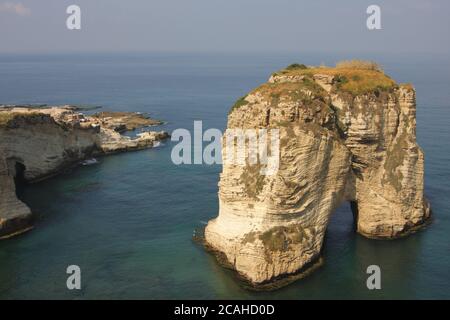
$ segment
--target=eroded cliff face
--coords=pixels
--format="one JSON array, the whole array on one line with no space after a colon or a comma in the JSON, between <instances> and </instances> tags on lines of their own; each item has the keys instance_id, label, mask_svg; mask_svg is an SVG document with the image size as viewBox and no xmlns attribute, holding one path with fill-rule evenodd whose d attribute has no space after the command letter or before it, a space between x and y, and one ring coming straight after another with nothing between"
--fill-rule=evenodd
<instances>
[{"instance_id":1,"label":"eroded cliff face","mask_svg":"<svg viewBox=\"0 0 450 320\"><path fill-rule=\"evenodd\" d=\"M0 110L0 239L12 236L26 231L32 228L32 218L31 211L23 202L18 199L16 192L16 184L18 180L35 181L43 179L58 173L62 170L92 156L102 154L146 148L152 146L154 142L165 138L169 135L164 132L146 132L134 139L122 135L115 131L107 121L100 123L97 119L85 117L67 107L41 109L15 108Z\"/></svg>"},{"instance_id":2,"label":"eroded cliff face","mask_svg":"<svg viewBox=\"0 0 450 320\"><path fill-rule=\"evenodd\" d=\"M265 283L285 275L299 273L319 259L329 219L335 208L345 201L351 201L358 233L371 238L394 238L404 235L422 224L430 215L429 206L423 195L424 155L416 141L415 90L409 85L399 85L378 70L366 70L326 68L307 68L303 67L282 70L275 74L265 83L239 100L229 114L228 128L258 129L276 128L280 130L280 168L275 174L263 176L251 165L244 166L224 163L219 185L220 212L217 218L210 221L205 230L205 239L208 246L225 255L229 263L243 276L256 285Z\"/></svg>"}]
</instances>

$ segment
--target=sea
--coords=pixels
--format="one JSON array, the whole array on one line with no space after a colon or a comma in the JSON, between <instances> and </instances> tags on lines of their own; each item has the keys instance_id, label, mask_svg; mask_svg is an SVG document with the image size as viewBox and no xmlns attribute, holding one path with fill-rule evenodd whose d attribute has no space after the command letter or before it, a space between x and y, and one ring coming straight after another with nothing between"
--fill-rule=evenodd
<instances>
[{"instance_id":1,"label":"sea","mask_svg":"<svg viewBox=\"0 0 450 320\"><path fill-rule=\"evenodd\" d=\"M192 239L193 233L218 214L218 184L221 168L219 164L175 165L171 159L172 148L177 142L165 141L156 148L98 158L98 163L77 167L51 179L24 187L22 197L35 214L35 228L28 233L0 242L0 299L382 299L450 299L450 58L443 55L310 52L282 53L158 53L0 54L0 104L62 105L69 104L102 108L98 110L143 112L166 123L152 129L172 132L183 127L193 133L194 121L202 121L204 130L210 128L225 129L228 112L234 101L267 80L271 73L292 63L335 65L338 60L355 58L375 60L383 66L386 73L399 82L413 83L417 91L417 139L425 153L425 191L433 210L431 225L408 237L392 241L369 240L355 233L349 204L343 204L332 216L324 243L324 265L310 276L278 290L266 292L248 290L236 277L235 273L220 266L214 257ZM78 265L81 270L81 290L69 290L66 285L68 265ZM381 290L369 290L366 284L369 265L379 265L381 272Z\"/></svg>"}]
</instances>

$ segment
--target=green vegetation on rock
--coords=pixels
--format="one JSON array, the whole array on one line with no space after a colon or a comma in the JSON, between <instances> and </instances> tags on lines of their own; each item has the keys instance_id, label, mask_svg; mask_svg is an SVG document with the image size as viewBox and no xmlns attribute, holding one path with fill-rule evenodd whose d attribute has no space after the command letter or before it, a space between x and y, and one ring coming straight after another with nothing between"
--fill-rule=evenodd
<instances>
[{"instance_id":1,"label":"green vegetation on rock","mask_svg":"<svg viewBox=\"0 0 450 320\"><path fill-rule=\"evenodd\" d=\"M292 67L298 64L294 64L276 73L278 74L289 75L308 75L312 80L312 76L318 74L334 76L335 86L337 91L341 91L348 92L355 96L371 92L372 91L388 91L396 87L397 85L394 80L384 74L381 67L377 64L371 61L355 60L337 62L336 68L323 66L317 67Z\"/></svg>"},{"instance_id":2,"label":"green vegetation on rock","mask_svg":"<svg viewBox=\"0 0 450 320\"><path fill-rule=\"evenodd\" d=\"M0 126L6 126L13 118L14 120L15 114L7 112L0 112Z\"/></svg>"},{"instance_id":3,"label":"green vegetation on rock","mask_svg":"<svg viewBox=\"0 0 450 320\"><path fill-rule=\"evenodd\" d=\"M302 242L305 237L307 236L303 227L299 224L294 224L296 225L280 226L274 227L262 233L258 232L250 232L245 235L243 239L243 243L252 243L259 239L263 244L266 251L265 254L265 258L269 263L272 259L271 254L276 251L284 251L288 249L290 245L294 244L298 244Z\"/></svg>"},{"instance_id":4,"label":"green vegetation on rock","mask_svg":"<svg viewBox=\"0 0 450 320\"><path fill-rule=\"evenodd\" d=\"M402 172L398 170L400 166L402 166L405 159L405 154L404 150L406 150L408 146L408 141L407 143L408 136L406 132L403 130L394 143L391 151L387 157L384 164L385 174L383 177L382 183L385 184L386 183L392 185L397 192L401 192L403 176Z\"/></svg>"},{"instance_id":5,"label":"green vegetation on rock","mask_svg":"<svg viewBox=\"0 0 450 320\"><path fill-rule=\"evenodd\" d=\"M265 176L259 173L262 167L260 163L252 165L248 164L240 177L241 182L244 183L246 192L249 197L256 199L258 195L263 189L264 185Z\"/></svg>"},{"instance_id":6,"label":"green vegetation on rock","mask_svg":"<svg viewBox=\"0 0 450 320\"><path fill-rule=\"evenodd\" d=\"M286 66L286 70L290 70L307 69L307 66L303 64L293 63L295 64L292 64L287 67Z\"/></svg>"},{"instance_id":7,"label":"green vegetation on rock","mask_svg":"<svg viewBox=\"0 0 450 320\"><path fill-rule=\"evenodd\" d=\"M36 112L24 113L20 112L16 112L0 111L0 127L7 127L10 122L19 117L26 118L30 118L34 117L38 115L43 115L40 113Z\"/></svg>"},{"instance_id":8,"label":"green vegetation on rock","mask_svg":"<svg viewBox=\"0 0 450 320\"><path fill-rule=\"evenodd\" d=\"M231 113L235 110L241 107L242 106L247 105L249 102L244 99L248 96L244 96L238 99L230 110L229 113Z\"/></svg>"}]
</instances>

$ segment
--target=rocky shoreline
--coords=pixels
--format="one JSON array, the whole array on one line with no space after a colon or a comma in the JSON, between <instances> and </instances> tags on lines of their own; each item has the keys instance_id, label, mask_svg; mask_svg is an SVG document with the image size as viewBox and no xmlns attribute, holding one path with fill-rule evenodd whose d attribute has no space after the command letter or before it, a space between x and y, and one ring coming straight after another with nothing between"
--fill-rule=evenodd
<instances>
[{"instance_id":1,"label":"rocky shoreline","mask_svg":"<svg viewBox=\"0 0 450 320\"><path fill-rule=\"evenodd\" d=\"M169 137L169 133L162 131L143 131L132 138L121 134L123 132L161 124L161 121L151 119L139 113L129 112L112 112L98 113L90 116L79 112L79 108L75 106L34 107L24 106L2 106L0 110L0 239L18 235L33 228L33 215L28 206L18 199L16 192L16 185L19 179L28 182L36 182L51 177L72 166L79 165L81 161L98 156L144 149L153 147L155 143Z\"/></svg>"}]
</instances>

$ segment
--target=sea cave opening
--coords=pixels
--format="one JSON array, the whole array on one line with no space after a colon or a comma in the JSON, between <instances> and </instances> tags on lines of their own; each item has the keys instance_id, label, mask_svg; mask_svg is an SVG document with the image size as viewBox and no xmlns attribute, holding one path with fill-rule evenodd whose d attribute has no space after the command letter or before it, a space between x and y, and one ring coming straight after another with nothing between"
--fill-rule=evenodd
<instances>
[{"instance_id":1,"label":"sea cave opening","mask_svg":"<svg viewBox=\"0 0 450 320\"><path fill-rule=\"evenodd\" d=\"M350 206L353 217L353 227L355 232L357 230L358 220L358 214L359 216L358 209L358 205L356 201L350 201Z\"/></svg>"},{"instance_id":2,"label":"sea cave opening","mask_svg":"<svg viewBox=\"0 0 450 320\"><path fill-rule=\"evenodd\" d=\"M16 193L17 198L21 200L27 182L25 178L25 174L26 168L24 164L20 162L16 161L15 160L14 169L14 178Z\"/></svg>"},{"instance_id":3,"label":"sea cave opening","mask_svg":"<svg viewBox=\"0 0 450 320\"><path fill-rule=\"evenodd\" d=\"M322 249L331 252L337 251L341 250L343 246L348 245L355 237L357 232L358 214L358 202L351 200L342 202L332 213L327 226L327 230L325 234L325 240Z\"/></svg>"}]
</instances>

